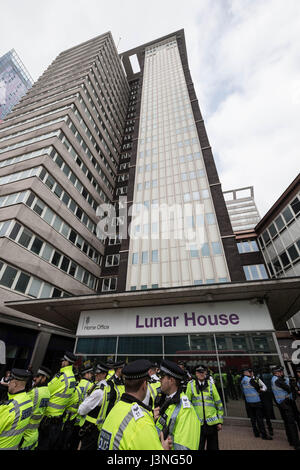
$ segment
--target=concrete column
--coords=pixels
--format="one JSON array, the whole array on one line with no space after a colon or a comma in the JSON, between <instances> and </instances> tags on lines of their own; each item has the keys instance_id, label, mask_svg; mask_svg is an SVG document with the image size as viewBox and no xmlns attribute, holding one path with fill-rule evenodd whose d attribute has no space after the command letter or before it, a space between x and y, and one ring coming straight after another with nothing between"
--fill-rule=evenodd
<instances>
[{"instance_id":1,"label":"concrete column","mask_svg":"<svg viewBox=\"0 0 300 470\"><path fill-rule=\"evenodd\" d=\"M34 347L30 363L32 367L33 373L36 373L38 369L43 362L50 339L51 335L51 333L44 332L40 332L37 337Z\"/></svg>"}]
</instances>

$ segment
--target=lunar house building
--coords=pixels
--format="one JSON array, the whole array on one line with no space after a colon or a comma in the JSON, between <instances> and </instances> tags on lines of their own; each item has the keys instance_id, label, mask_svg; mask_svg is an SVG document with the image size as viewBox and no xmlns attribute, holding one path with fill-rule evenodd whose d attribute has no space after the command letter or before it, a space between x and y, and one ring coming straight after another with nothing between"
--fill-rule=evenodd
<instances>
[{"instance_id":1,"label":"lunar house building","mask_svg":"<svg viewBox=\"0 0 300 470\"><path fill-rule=\"evenodd\" d=\"M281 361L275 330L283 327L287 318L299 310L299 278L246 280L219 179L188 65L184 31L180 30L118 55L110 33L106 34L61 53L17 108L24 113L33 108L40 117L36 124L44 126L46 113L49 127L34 130L35 146L27 142L26 152L47 149L34 160L38 173L29 177L32 187L27 188L54 213L49 223L45 218L46 212L32 216L39 225L27 227L54 248L49 259L35 256L34 276L60 290L60 294L39 295L34 300L27 289L22 298L5 302L5 308L36 320L45 328L45 323L62 329L76 339L74 350L76 354L97 360L111 358L129 361L141 356L157 361L164 357L175 360L182 359L190 369L201 363L209 365L222 396L227 416L246 416L235 376L243 366L249 365L262 372ZM19 247L19 235L12 241L9 231L5 241L20 250L18 256L31 256L30 250ZM37 200L26 195L22 205L30 215ZM43 98L37 112L36 105L24 106L39 99L34 93ZM55 250L61 256L57 265L53 264ZM93 252L93 256L83 249L85 242ZM61 219L61 225L53 226L56 215ZM134 57L138 65L138 70L132 66ZM111 204L114 208L113 217L109 213ZM47 222L47 232L41 231Z\"/></svg>"}]
</instances>

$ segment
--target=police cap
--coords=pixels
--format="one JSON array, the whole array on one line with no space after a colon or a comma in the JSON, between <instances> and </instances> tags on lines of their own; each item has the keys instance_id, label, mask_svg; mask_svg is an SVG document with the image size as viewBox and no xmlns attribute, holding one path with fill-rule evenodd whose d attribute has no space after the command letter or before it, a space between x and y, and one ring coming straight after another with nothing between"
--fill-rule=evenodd
<instances>
[{"instance_id":1,"label":"police cap","mask_svg":"<svg viewBox=\"0 0 300 470\"><path fill-rule=\"evenodd\" d=\"M108 373L108 372L110 368L109 366L103 363L98 363L96 366L95 373L98 374L104 373Z\"/></svg>"},{"instance_id":2,"label":"police cap","mask_svg":"<svg viewBox=\"0 0 300 470\"><path fill-rule=\"evenodd\" d=\"M206 366L204 365L200 365L196 367L196 373L197 371L200 372L206 372L208 370Z\"/></svg>"},{"instance_id":3,"label":"police cap","mask_svg":"<svg viewBox=\"0 0 300 470\"><path fill-rule=\"evenodd\" d=\"M185 377L185 372L174 362L167 360L163 360L161 363L160 368L161 374L168 375L177 379L181 380Z\"/></svg>"},{"instance_id":4,"label":"police cap","mask_svg":"<svg viewBox=\"0 0 300 470\"><path fill-rule=\"evenodd\" d=\"M82 375L87 373L89 372L93 372L94 368L93 369L93 365L90 364L85 366L81 369L80 373L82 374Z\"/></svg>"},{"instance_id":5,"label":"police cap","mask_svg":"<svg viewBox=\"0 0 300 470\"><path fill-rule=\"evenodd\" d=\"M64 355L63 358L60 359L63 361L67 361L73 364L74 363L76 362L77 358L77 356L72 353L67 351Z\"/></svg>"},{"instance_id":6,"label":"police cap","mask_svg":"<svg viewBox=\"0 0 300 470\"><path fill-rule=\"evenodd\" d=\"M114 369L123 368L125 366L125 362L123 361L119 362L118 362L114 364Z\"/></svg>"},{"instance_id":7,"label":"police cap","mask_svg":"<svg viewBox=\"0 0 300 470\"><path fill-rule=\"evenodd\" d=\"M50 378L52 374L52 371L48 368L42 365L38 370L36 375L42 375L48 377L46 378Z\"/></svg>"},{"instance_id":8,"label":"police cap","mask_svg":"<svg viewBox=\"0 0 300 470\"><path fill-rule=\"evenodd\" d=\"M27 381L32 375L29 371L22 369L18 369L14 368L11 372L11 379L13 379L21 381Z\"/></svg>"},{"instance_id":9,"label":"police cap","mask_svg":"<svg viewBox=\"0 0 300 470\"><path fill-rule=\"evenodd\" d=\"M279 372L284 371L284 368L280 365L278 365L273 367L272 366L271 370L274 374L274 372Z\"/></svg>"},{"instance_id":10,"label":"police cap","mask_svg":"<svg viewBox=\"0 0 300 470\"><path fill-rule=\"evenodd\" d=\"M151 366L151 362L145 359L141 359L132 362L124 366L123 371L123 375L126 380L136 380L144 378L149 377L148 372L148 371Z\"/></svg>"},{"instance_id":11,"label":"police cap","mask_svg":"<svg viewBox=\"0 0 300 470\"><path fill-rule=\"evenodd\" d=\"M245 367L241 369L241 373L244 373L246 371L251 372L254 370L250 367Z\"/></svg>"}]
</instances>

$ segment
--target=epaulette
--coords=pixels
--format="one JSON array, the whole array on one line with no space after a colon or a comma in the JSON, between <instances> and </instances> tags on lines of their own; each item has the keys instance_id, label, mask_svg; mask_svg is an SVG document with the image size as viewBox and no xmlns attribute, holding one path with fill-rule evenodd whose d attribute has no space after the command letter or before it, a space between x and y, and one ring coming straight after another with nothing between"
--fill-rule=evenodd
<instances>
[{"instance_id":1,"label":"epaulette","mask_svg":"<svg viewBox=\"0 0 300 470\"><path fill-rule=\"evenodd\" d=\"M0 405L7 405L11 403L12 402L14 401L11 399L7 400L4 400L0 401Z\"/></svg>"}]
</instances>

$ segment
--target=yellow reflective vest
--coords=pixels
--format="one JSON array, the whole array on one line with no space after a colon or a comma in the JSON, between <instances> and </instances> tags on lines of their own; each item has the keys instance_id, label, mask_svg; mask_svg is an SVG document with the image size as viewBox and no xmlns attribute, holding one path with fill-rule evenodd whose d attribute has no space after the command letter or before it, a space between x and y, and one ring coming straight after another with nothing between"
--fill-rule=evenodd
<instances>
[{"instance_id":1,"label":"yellow reflective vest","mask_svg":"<svg viewBox=\"0 0 300 470\"><path fill-rule=\"evenodd\" d=\"M156 427L159 434L165 427L168 428L168 433L171 437L173 442L172 450L198 450L200 438L200 423L193 406L187 396L182 392L178 398L177 403L173 403L169 405L165 412L160 416L156 422Z\"/></svg>"},{"instance_id":2,"label":"yellow reflective vest","mask_svg":"<svg viewBox=\"0 0 300 470\"><path fill-rule=\"evenodd\" d=\"M75 391L72 395L68 404L65 411L65 416L64 421L68 420L72 421L76 419L76 423L81 425L81 418L77 413L79 405L81 404L94 386L93 382L92 382L87 379L83 378L76 387Z\"/></svg>"},{"instance_id":3,"label":"yellow reflective vest","mask_svg":"<svg viewBox=\"0 0 300 470\"><path fill-rule=\"evenodd\" d=\"M32 414L27 428L24 433L24 440L21 446L22 450L32 450L36 447L38 443L39 433L38 429L41 421L44 415L49 402L50 394L49 390L47 386L43 386L39 387L35 387L28 392L28 395L31 399L33 403L33 414Z\"/></svg>"},{"instance_id":4,"label":"yellow reflective vest","mask_svg":"<svg viewBox=\"0 0 300 470\"><path fill-rule=\"evenodd\" d=\"M135 401L130 395L124 394L121 400L111 410L104 423L101 430L98 442L98 450L163 450L163 448L155 428L155 425L152 413L147 409L143 403Z\"/></svg>"},{"instance_id":5,"label":"yellow reflective vest","mask_svg":"<svg viewBox=\"0 0 300 470\"><path fill-rule=\"evenodd\" d=\"M29 395L24 390L13 395L8 393L8 401L0 403L0 449L16 450L18 449L24 433L30 421L31 416L33 412L33 403Z\"/></svg>"},{"instance_id":6,"label":"yellow reflective vest","mask_svg":"<svg viewBox=\"0 0 300 470\"><path fill-rule=\"evenodd\" d=\"M154 410L155 404L155 400L158 394L161 390L161 384L158 380L157 382L148 382L147 387L149 391L151 400L150 399L150 404Z\"/></svg>"},{"instance_id":7,"label":"yellow reflective vest","mask_svg":"<svg viewBox=\"0 0 300 470\"><path fill-rule=\"evenodd\" d=\"M48 384L50 395L48 406L45 413L46 416L54 417L58 417L63 415L65 409L70 401L75 390L76 384L76 378L75 380L72 365L61 368L60 371Z\"/></svg>"},{"instance_id":8,"label":"yellow reflective vest","mask_svg":"<svg viewBox=\"0 0 300 470\"><path fill-rule=\"evenodd\" d=\"M189 382L186 393L192 404L195 410L202 426L205 421L208 425L223 424L223 416L224 412L222 402L218 392L216 386L209 381L206 381L206 387L201 391L199 387L196 380L192 380L194 381Z\"/></svg>"}]
</instances>

